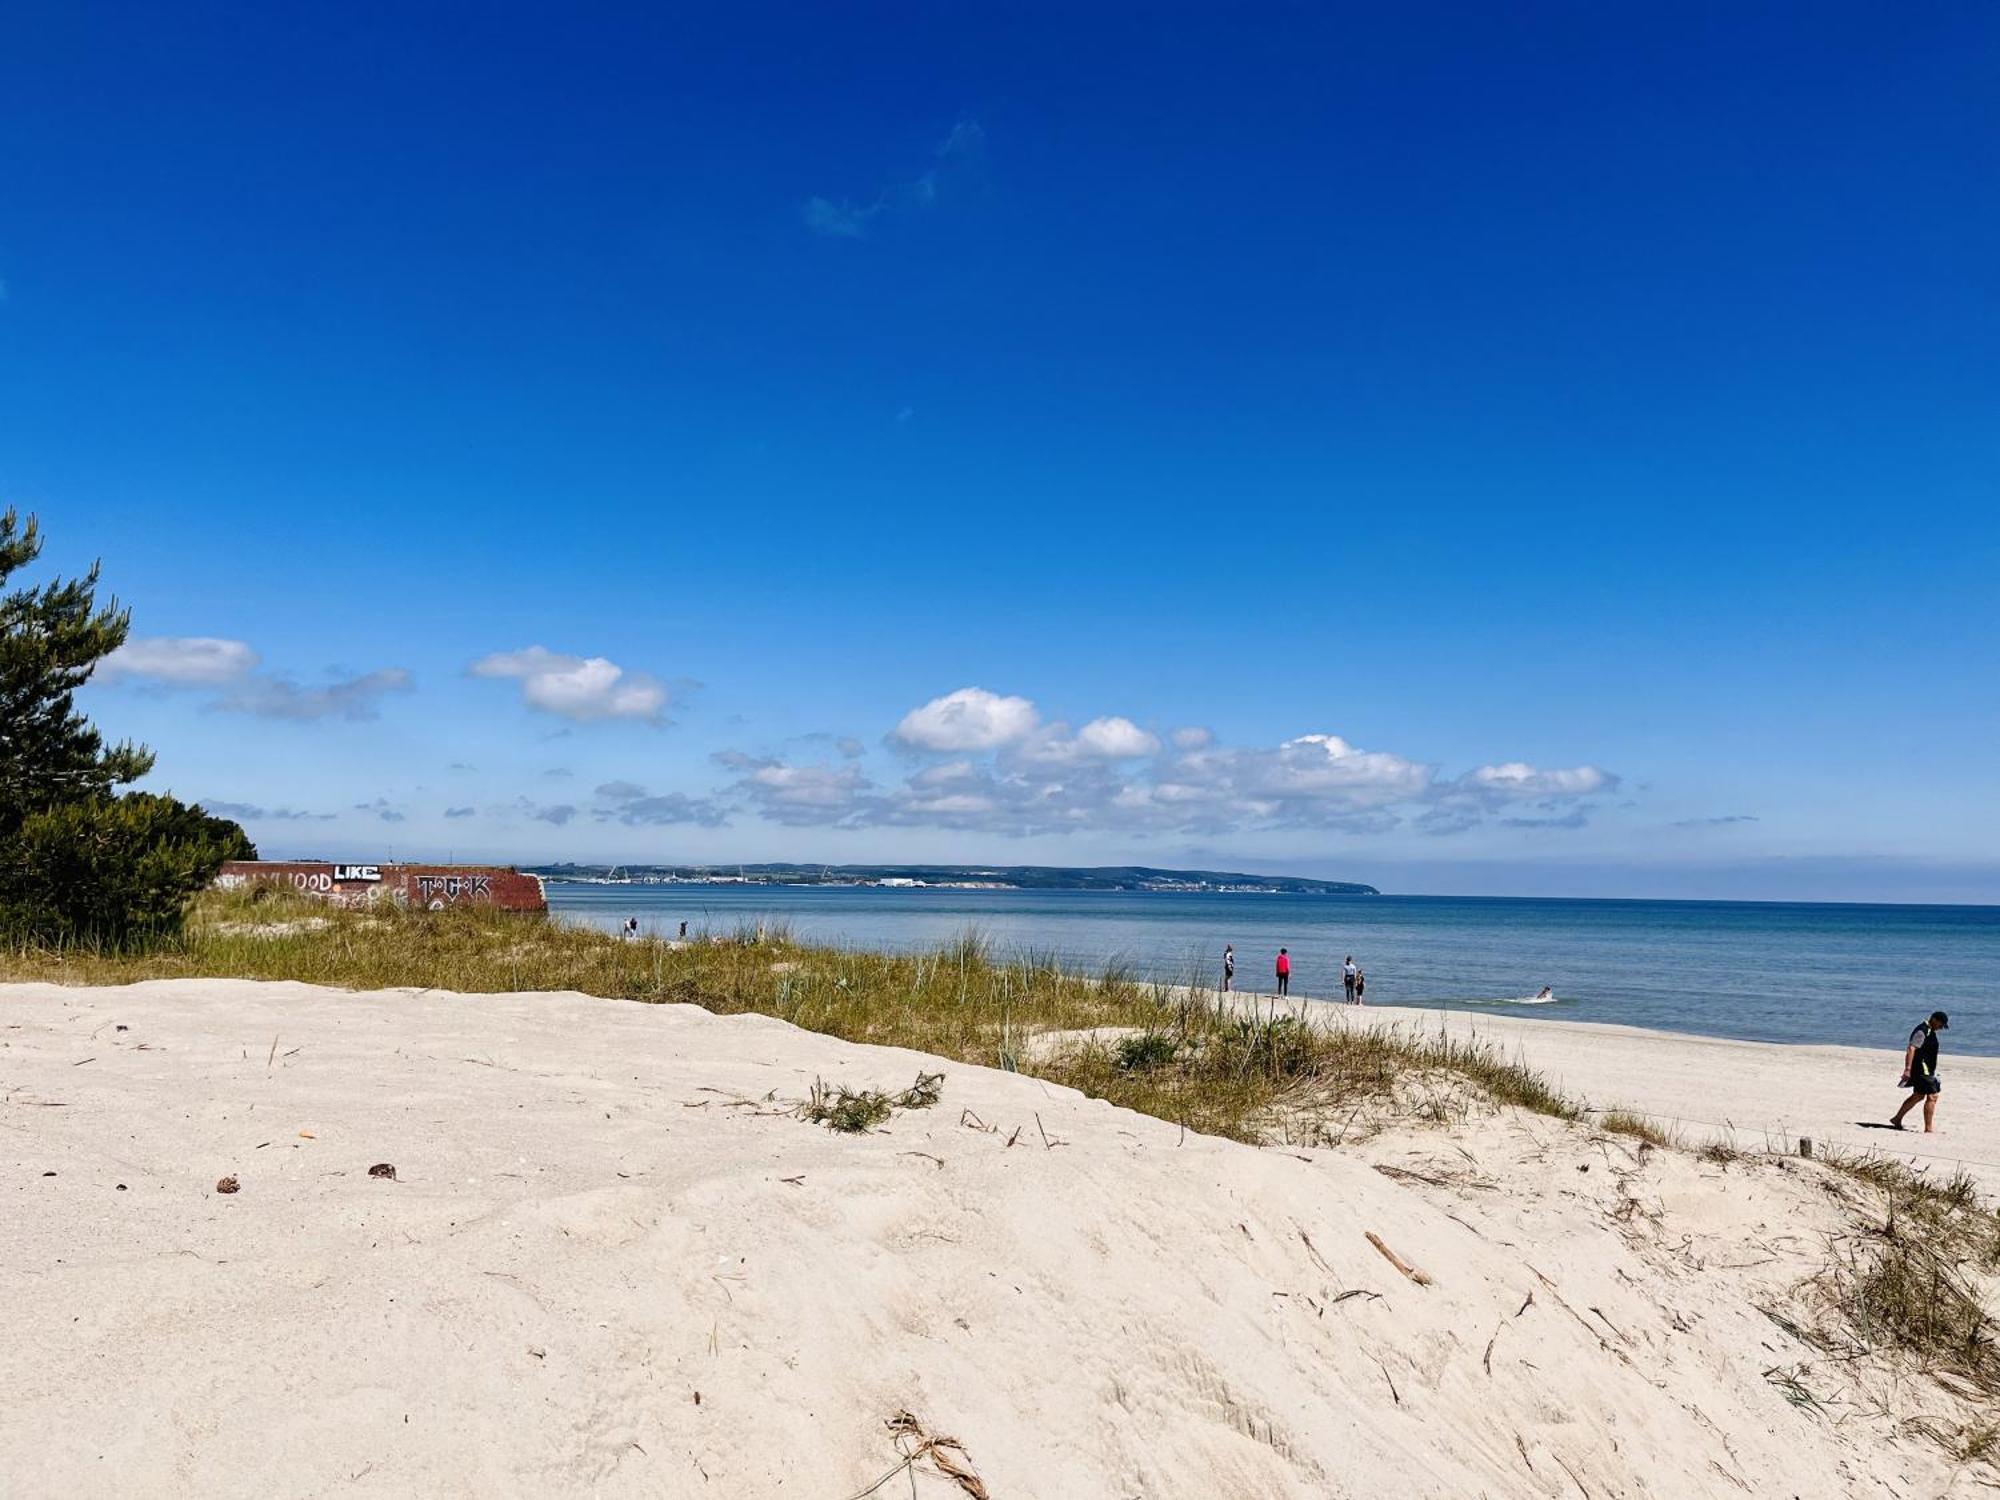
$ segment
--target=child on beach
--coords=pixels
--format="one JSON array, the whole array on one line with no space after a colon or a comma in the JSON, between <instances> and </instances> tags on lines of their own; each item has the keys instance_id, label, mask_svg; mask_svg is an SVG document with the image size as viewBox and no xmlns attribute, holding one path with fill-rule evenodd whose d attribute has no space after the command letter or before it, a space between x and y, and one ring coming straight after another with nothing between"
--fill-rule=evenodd
<instances>
[{"instance_id":1,"label":"child on beach","mask_svg":"<svg viewBox=\"0 0 2000 1500\"><path fill-rule=\"evenodd\" d=\"M1223 957L1223 975L1222 990L1226 993L1231 992L1233 985L1233 979L1235 964L1233 953L1233 945L1226 945Z\"/></svg>"},{"instance_id":2,"label":"child on beach","mask_svg":"<svg viewBox=\"0 0 2000 1500\"><path fill-rule=\"evenodd\" d=\"M1358 969L1354 973L1352 990L1353 996L1353 1003L1360 1005L1365 1004L1365 974Z\"/></svg>"},{"instance_id":3,"label":"child on beach","mask_svg":"<svg viewBox=\"0 0 2000 1500\"><path fill-rule=\"evenodd\" d=\"M1288 995L1291 966L1287 949L1280 948L1275 965L1275 973L1278 995L1283 996Z\"/></svg>"}]
</instances>

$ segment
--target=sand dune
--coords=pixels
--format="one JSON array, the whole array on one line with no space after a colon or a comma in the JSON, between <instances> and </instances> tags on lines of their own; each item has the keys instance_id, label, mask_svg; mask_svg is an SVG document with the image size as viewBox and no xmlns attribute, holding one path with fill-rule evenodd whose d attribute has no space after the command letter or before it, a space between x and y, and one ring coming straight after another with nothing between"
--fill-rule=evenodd
<instances>
[{"instance_id":1,"label":"sand dune","mask_svg":"<svg viewBox=\"0 0 2000 1500\"><path fill-rule=\"evenodd\" d=\"M1024 1500L1251 1497L1855 1496L1972 1494L1978 1479L1903 1425L1918 1413L1948 1425L1970 1409L1944 1386L1866 1362L1830 1363L1772 1321L1849 1223L1824 1168L1800 1162L1714 1163L1512 1111L1390 1131L1342 1150L1262 1150L1200 1137L1024 1077L842 1043L770 1020L556 995L350 994L291 984L186 980L112 989L0 986L0 1149L11 1199L0 1233L10 1312L1 1354L0 1473L10 1496L908 1495L901 1455L915 1453L918 1495ZM789 1112L817 1078L896 1088L942 1069L942 1101L864 1137L836 1135ZM1407 1278L1369 1240L1371 1233L1428 1280Z\"/></svg>"},{"instance_id":2,"label":"sand dune","mask_svg":"<svg viewBox=\"0 0 2000 1500\"><path fill-rule=\"evenodd\" d=\"M1898 1086L1902 1039L1927 1009L1918 1004L1906 1018L1885 1018L1883 1049L1783 1045L1664 1033L1629 1027L1475 1011L1314 1003L1305 1012L1325 1024L1371 1026L1395 1024L1487 1039L1543 1074L1567 1094L1598 1107L1640 1112L1693 1142L1727 1140L1744 1149L1793 1148L1801 1135L1851 1151L1878 1151L1931 1170L1963 1169L2000 1194L2000 1058L1966 1056L1953 1051L1949 1032L1940 1074L1945 1084L1934 1135L1922 1136L1920 1116L1913 1113L1903 1134L1877 1128L1907 1096Z\"/></svg>"}]
</instances>

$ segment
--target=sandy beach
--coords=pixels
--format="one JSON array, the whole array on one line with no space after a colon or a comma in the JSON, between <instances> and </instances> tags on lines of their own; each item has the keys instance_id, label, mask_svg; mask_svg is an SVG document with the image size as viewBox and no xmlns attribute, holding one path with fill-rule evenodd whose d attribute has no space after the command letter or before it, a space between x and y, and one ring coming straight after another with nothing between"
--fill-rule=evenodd
<instances>
[{"instance_id":1,"label":"sandy beach","mask_svg":"<svg viewBox=\"0 0 2000 1500\"><path fill-rule=\"evenodd\" d=\"M1320 1025L1365 1027L1389 1024L1488 1040L1550 1079L1560 1090L1596 1108L1636 1112L1696 1144L1719 1140L1745 1150L1794 1149L1800 1136L1847 1151L1877 1151L1935 1171L1963 1169L1993 1191L2000 1191L2000 1058L1962 1056L1946 1050L1939 1071L1944 1084L1934 1133L1922 1135L1920 1114L1913 1110L1904 1133L1879 1128L1908 1094L1897 1087L1901 1051L1758 1043L1485 1011L1306 1003L1240 992L1230 998L1240 1006L1307 1015Z\"/></svg>"},{"instance_id":2,"label":"sandy beach","mask_svg":"<svg viewBox=\"0 0 2000 1500\"><path fill-rule=\"evenodd\" d=\"M1946 1425L1968 1407L1949 1384L1822 1356L1773 1321L1850 1223L1825 1168L1776 1158L1721 1164L1517 1111L1381 1134L1342 1150L1260 1149L1199 1136L1026 1077L840 1042L768 1019L554 994L349 993L286 983L163 981L112 989L0 986L0 1139L11 1202L0 1235L13 1306L1 1358L0 1475L22 1496L901 1494L958 1497L1735 1495L1972 1494L1975 1477L1902 1424L1915 1411ZM1521 1034L1566 1070L1594 1043L1606 1085L1747 1054L1691 1041L1576 1036L1546 1025ZM865 1136L836 1135L792 1112L817 1079L898 1089L942 1071L942 1098ZM1820 1099L1825 1057L1766 1058L1773 1097Z\"/></svg>"}]
</instances>

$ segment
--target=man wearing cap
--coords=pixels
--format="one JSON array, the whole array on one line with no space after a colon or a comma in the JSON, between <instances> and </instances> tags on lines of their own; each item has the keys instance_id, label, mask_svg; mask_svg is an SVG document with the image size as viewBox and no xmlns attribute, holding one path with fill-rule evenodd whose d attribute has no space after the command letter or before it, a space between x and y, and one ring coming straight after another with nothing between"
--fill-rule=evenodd
<instances>
[{"instance_id":1,"label":"man wearing cap","mask_svg":"<svg viewBox=\"0 0 2000 1500\"><path fill-rule=\"evenodd\" d=\"M1936 1073L1939 1048L1938 1033L1948 1028L1948 1018L1945 1012L1937 1011L1913 1030L1907 1044L1905 1064L1900 1086L1912 1091L1889 1122L1896 1130L1904 1129L1903 1118L1920 1099L1923 1103L1924 1132L1932 1132L1938 1095L1942 1087Z\"/></svg>"}]
</instances>

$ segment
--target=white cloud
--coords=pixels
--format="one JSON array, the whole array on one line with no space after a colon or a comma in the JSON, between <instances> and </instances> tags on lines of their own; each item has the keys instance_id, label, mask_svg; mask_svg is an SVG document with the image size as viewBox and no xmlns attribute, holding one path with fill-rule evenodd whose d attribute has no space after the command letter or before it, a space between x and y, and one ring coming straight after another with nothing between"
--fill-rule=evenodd
<instances>
[{"instance_id":1,"label":"white cloud","mask_svg":"<svg viewBox=\"0 0 2000 1500\"><path fill-rule=\"evenodd\" d=\"M1121 759L1142 757L1159 751L1160 743L1156 737L1124 717L1110 716L1092 720L1077 732L1077 742L1086 753L1109 759Z\"/></svg>"},{"instance_id":2,"label":"white cloud","mask_svg":"<svg viewBox=\"0 0 2000 1500\"><path fill-rule=\"evenodd\" d=\"M998 695L978 687L966 687L932 700L903 716L895 736L905 744L918 749L946 752L990 750L1025 738L1037 728L1038 715L1033 703L1024 697Z\"/></svg>"},{"instance_id":3,"label":"white cloud","mask_svg":"<svg viewBox=\"0 0 2000 1500\"><path fill-rule=\"evenodd\" d=\"M105 683L133 682L166 689L208 690L214 694L207 705L210 709L291 721L311 721L328 719L363 720L377 717L383 696L412 690L412 674L400 667L385 668L315 686L303 686L288 676L258 672L259 654L244 641L206 637L150 637L129 641L104 659L94 676Z\"/></svg>"},{"instance_id":4,"label":"white cloud","mask_svg":"<svg viewBox=\"0 0 2000 1500\"><path fill-rule=\"evenodd\" d=\"M739 784L739 790L746 794L766 817L789 824L814 824L840 822L858 812L872 786L859 768L771 764L752 770Z\"/></svg>"},{"instance_id":5,"label":"white cloud","mask_svg":"<svg viewBox=\"0 0 2000 1500\"><path fill-rule=\"evenodd\" d=\"M927 827L1021 835L1088 830L1148 834L1217 834L1259 830L1319 830L1374 835L1412 822L1422 832L1444 834L1473 828L1503 812L1512 826L1543 829L1579 827L1596 808L1589 798L1616 789L1619 778L1595 766L1542 770L1519 762L1487 765L1447 780L1430 764L1396 753L1360 747L1333 732L1306 733L1268 747L1221 747L1203 727L1173 730L1170 747L1127 717L1109 715L1091 719L1073 734L1064 721L1043 722L1031 701L970 686L931 701L903 716L894 737L910 748L950 757L914 768L898 785L878 788L852 766L837 769L727 751L716 760L743 774L735 789L766 817L794 825Z\"/></svg>"},{"instance_id":6,"label":"white cloud","mask_svg":"<svg viewBox=\"0 0 2000 1500\"><path fill-rule=\"evenodd\" d=\"M1251 752L1246 760L1245 789L1255 795L1285 799L1332 800L1355 806L1373 806L1413 799L1422 795L1434 778L1431 768L1391 753L1359 750L1337 735L1317 733L1300 736L1282 743L1275 752Z\"/></svg>"},{"instance_id":7,"label":"white cloud","mask_svg":"<svg viewBox=\"0 0 2000 1500\"><path fill-rule=\"evenodd\" d=\"M1434 835L1452 835L1479 826L1490 814L1507 813L1498 819L1502 826L1523 829L1573 829L1585 826L1598 805L1587 799L1617 790L1622 778L1595 766L1543 769L1518 761L1480 766L1451 781L1438 783L1431 792L1432 807L1416 822L1420 831Z\"/></svg>"},{"instance_id":8,"label":"white cloud","mask_svg":"<svg viewBox=\"0 0 2000 1500\"><path fill-rule=\"evenodd\" d=\"M215 686L230 683L248 675L258 666L259 656L246 642L223 638L199 637L149 637L129 640L100 661L94 676L103 682L137 679L179 687Z\"/></svg>"},{"instance_id":9,"label":"white cloud","mask_svg":"<svg viewBox=\"0 0 2000 1500\"><path fill-rule=\"evenodd\" d=\"M1479 767L1460 778L1460 787L1490 803L1584 796L1615 790L1620 778L1594 766L1541 770L1522 761Z\"/></svg>"},{"instance_id":10,"label":"white cloud","mask_svg":"<svg viewBox=\"0 0 2000 1500\"><path fill-rule=\"evenodd\" d=\"M603 657L584 657L554 652L536 644L520 651L493 653L472 663L468 670L477 677L519 680L524 703L530 708L580 722L623 718L658 723L669 698L665 685L652 675L628 670Z\"/></svg>"}]
</instances>

